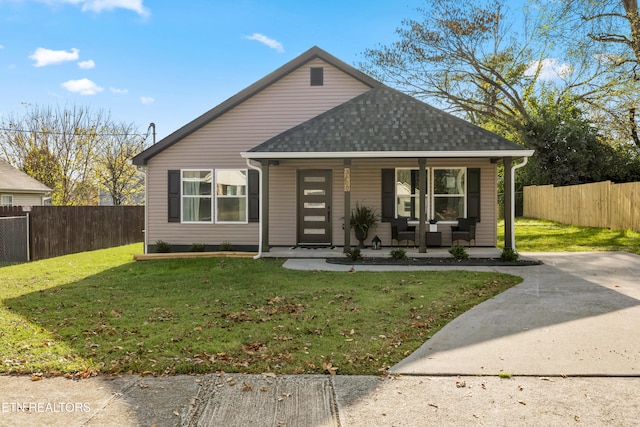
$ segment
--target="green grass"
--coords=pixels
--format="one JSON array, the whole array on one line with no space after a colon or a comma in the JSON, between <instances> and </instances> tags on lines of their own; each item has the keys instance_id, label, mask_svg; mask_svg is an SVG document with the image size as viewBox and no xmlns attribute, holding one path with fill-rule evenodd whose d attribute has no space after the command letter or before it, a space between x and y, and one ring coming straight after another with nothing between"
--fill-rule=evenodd
<instances>
[{"instance_id":1,"label":"green grass","mask_svg":"<svg viewBox=\"0 0 640 427\"><path fill-rule=\"evenodd\" d=\"M640 254L640 233L628 230L623 231L589 227L580 227L542 220L526 218L517 218L515 222L515 231L516 247L519 252L559 252L564 251L573 252L596 251L623 251ZM504 224L502 220L498 226L498 247L502 248L504 244Z\"/></svg>"},{"instance_id":2,"label":"green grass","mask_svg":"<svg viewBox=\"0 0 640 427\"><path fill-rule=\"evenodd\" d=\"M293 271L282 268L282 261L221 258L132 262L132 254L142 252L142 245L130 245L0 268L0 373L27 373L89 375L95 373L147 373L162 374L214 372L239 372L375 374L400 361L451 320L477 304L520 282L519 278L502 274L455 271L437 272L342 273Z\"/></svg>"}]
</instances>

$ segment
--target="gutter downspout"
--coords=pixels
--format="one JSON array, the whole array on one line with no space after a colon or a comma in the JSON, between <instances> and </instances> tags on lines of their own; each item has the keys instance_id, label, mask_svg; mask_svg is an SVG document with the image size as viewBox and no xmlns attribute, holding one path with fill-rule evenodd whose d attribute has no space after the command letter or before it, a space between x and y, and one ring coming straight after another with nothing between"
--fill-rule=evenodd
<instances>
[{"instance_id":1,"label":"gutter downspout","mask_svg":"<svg viewBox=\"0 0 640 427\"><path fill-rule=\"evenodd\" d=\"M512 193L511 202L510 212L511 218L511 224L512 250L516 253L515 236L515 170L524 167L528 162L528 157L523 157L524 161L512 167L511 170Z\"/></svg>"},{"instance_id":2,"label":"gutter downspout","mask_svg":"<svg viewBox=\"0 0 640 427\"><path fill-rule=\"evenodd\" d=\"M259 225L258 227L259 235L258 254L252 258L255 259L259 259L262 257L263 235L262 231L263 223L263 202L262 181L263 177L262 172L262 168L253 165L250 158L247 158L246 161L248 167L259 172Z\"/></svg>"}]
</instances>

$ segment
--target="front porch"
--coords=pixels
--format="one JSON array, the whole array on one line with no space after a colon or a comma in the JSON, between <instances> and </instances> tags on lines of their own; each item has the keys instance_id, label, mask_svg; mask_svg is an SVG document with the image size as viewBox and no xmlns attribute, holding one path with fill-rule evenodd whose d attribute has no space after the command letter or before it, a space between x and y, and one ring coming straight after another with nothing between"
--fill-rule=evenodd
<instances>
[{"instance_id":1,"label":"front porch","mask_svg":"<svg viewBox=\"0 0 640 427\"><path fill-rule=\"evenodd\" d=\"M269 252L264 252L260 255L264 258L343 258L346 256L344 252L344 247L340 246L309 248L297 246L298 247L272 247ZM400 247L384 247L379 250L368 248L362 249L361 253L363 257L389 258L392 250L400 248L406 250L408 258L448 258L452 256L448 253L449 247L428 248L426 252L420 252L418 247ZM502 251L494 247L473 247L469 248L465 247L471 258L499 258Z\"/></svg>"}]
</instances>

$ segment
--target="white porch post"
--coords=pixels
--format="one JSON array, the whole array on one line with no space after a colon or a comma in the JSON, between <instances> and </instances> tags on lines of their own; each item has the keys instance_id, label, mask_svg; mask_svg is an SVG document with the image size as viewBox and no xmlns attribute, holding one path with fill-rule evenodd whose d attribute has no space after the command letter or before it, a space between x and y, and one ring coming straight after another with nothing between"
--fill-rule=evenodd
<instances>
[{"instance_id":1,"label":"white porch post","mask_svg":"<svg viewBox=\"0 0 640 427\"><path fill-rule=\"evenodd\" d=\"M515 248L513 236L513 224L515 215L514 202L513 204L514 196L514 191L512 163L513 159L512 157L503 157L504 171L504 204L503 208L504 216L504 249L513 249Z\"/></svg>"}]
</instances>

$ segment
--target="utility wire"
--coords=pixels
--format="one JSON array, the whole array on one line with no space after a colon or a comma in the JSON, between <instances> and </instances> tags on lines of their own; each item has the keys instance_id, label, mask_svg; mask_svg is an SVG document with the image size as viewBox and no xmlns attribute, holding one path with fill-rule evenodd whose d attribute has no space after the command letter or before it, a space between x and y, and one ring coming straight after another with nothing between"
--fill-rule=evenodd
<instances>
[{"instance_id":1,"label":"utility wire","mask_svg":"<svg viewBox=\"0 0 640 427\"><path fill-rule=\"evenodd\" d=\"M44 135L68 135L81 136L84 134L75 132L71 133L72 132L47 131L29 130L6 128L0 127L0 131L12 132L17 133L32 133ZM142 137L145 141L149 136L149 134L127 133L96 133L96 136L131 136Z\"/></svg>"}]
</instances>

